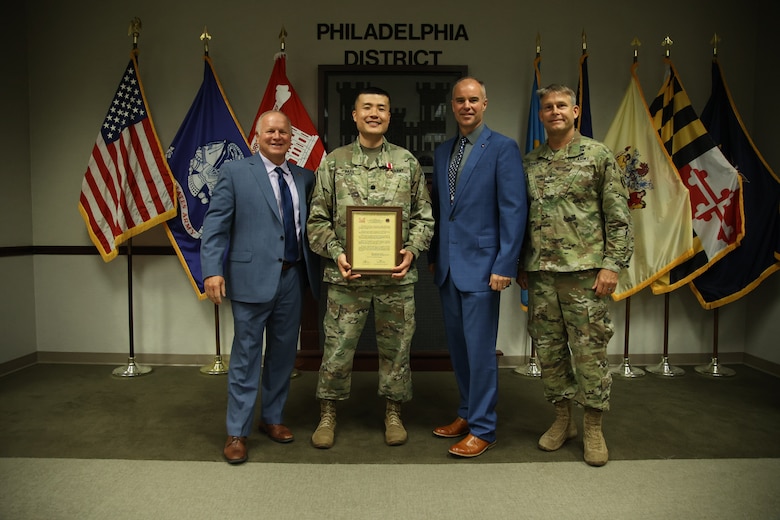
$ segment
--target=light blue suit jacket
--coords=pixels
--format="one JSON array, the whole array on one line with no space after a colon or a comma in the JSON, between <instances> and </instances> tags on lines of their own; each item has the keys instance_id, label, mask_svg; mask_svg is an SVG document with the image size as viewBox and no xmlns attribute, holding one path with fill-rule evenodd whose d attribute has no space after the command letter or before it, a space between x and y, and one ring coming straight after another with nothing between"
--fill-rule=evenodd
<instances>
[{"instance_id":1,"label":"light blue suit jacket","mask_svg":"<svg viewBox=\"0 0 780 520\"><path fill-rule=\"evenodd\" d=\"M228 163L220 168L218 181L213 191L209 208L205 217L201 242L201 265L204 278L217 275L225 277L227 298L247 303L265 303L271 301L276 293L280 278L284 251L284 228L272 186L262 159L258 154L241 160ZM308 216L308 204L314 184L314 172L288 162L299 196L301 243L309 285L315 298L319 297L320 273L318 256L310 250L306 233L306 223Z\"/></svg>"},{"instance_id":2,"label":"light blue suit jacket","mask_svg":"<svg viewBox=\"0 0 780 520\"><path fill-rule=\"evenodd\" d=\"M522 157L517 143L485 126L460 172L453 204L450 204L447 171L457 136L445 142L435 149L432 194L435 223L434 237L429 252L429 263L436 263L434 282L440 287L449 275L459 291L466 292L490 291L489 282L491 273L514 278L517 274L517 264L526 226L527 208L526 183L522 165Z\"/></svg>"}]
</instances>

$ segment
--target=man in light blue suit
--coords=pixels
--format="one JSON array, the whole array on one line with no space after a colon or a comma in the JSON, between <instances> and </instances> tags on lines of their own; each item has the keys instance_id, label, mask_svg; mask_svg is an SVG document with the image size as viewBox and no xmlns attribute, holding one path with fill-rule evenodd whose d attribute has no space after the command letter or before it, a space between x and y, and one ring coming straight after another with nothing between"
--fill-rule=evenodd
<instances>
[{"instance_id":1,"label":"man in light blue suit","mask_svg":"<svg viewBox=\"0 0 780 520\"><path fill-rule=\"evenodd\" d=\"M291 442L294 436L281 420L297 352L297 345L305 288L309 286L314 297L318 297L320 280L318 257L310 251L306 234L309 200L314 184L313 172L286 161L286 154L291 144L291 124L286 115L277 111L268 111L258 119L255 129L260 154L225 164L221 169L204 222L201 246L201 259L205 292L211 301L219 305L225 296L231 300L235 333L232 345L228 375L227 438L223 453L229 463L235 464L247 461L247 438L251 430L258 390L262 380L260 430L277 442ZM263 337L265 331L265 353L263 357Z\"/></svg>"},{"instance_id":2,"label":"man in light blue suit","mask_svg":"<svg viewBox=\"0 0 780 520\"><path fill-rule=\"evenodd\" d=\"M499 316L500 292L508 287L516 276L518 260L526 226L527 212L526 186L520 150L516 142L488 128L482 121L488 103L484 84L475 78L467 77L457 81L453 88L451 104L458 126L458 136L443 143L435 150L432 195L435 222L434 235L429 254L429 266L439 287L449 352L460 395L457 417L453 423L433 429L434 435L447 438L467 436L449 448L449 453L462 457L474 457L482 454L496 443L496 407L498 390L498 374L496 347Z\"/></svg>"}]
</instances>

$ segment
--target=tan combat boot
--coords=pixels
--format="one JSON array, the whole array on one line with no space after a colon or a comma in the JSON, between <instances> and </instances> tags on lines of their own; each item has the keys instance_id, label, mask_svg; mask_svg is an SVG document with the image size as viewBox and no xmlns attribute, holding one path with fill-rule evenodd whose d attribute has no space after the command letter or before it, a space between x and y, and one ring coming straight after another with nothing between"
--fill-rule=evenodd
<instances>
[{"instance_id":1,"label":"tan combat boot","mask_svg":"<svg viewBox=\"0 0 780 520\"><path fill-rule=\"evenodd\" d=\"M320 416L320 421L316 429L311 438L312 445L317 448L327 449L332 447L334 443L334 439L336 422L336 410L335 401L331 400L323 399L320 402L321 413Z\"/></svg>"},{"instance_id":2,"label":"tan combat boot","mask_svg":"<svg viewBox=\"0 0 780 520\"><path fill-rule=\"evenodd\" d=\"M592 466L602 466L606 464L608 460L608 450L602 432L602 411L591 408L586 408L584 414L584 459L586 463Z\"/></svg>"},{"instance_id":3,"label":"tan combat boot","mask_svg":"<svg viewBox=\"0 0 780 520\"><path fill-rule=\"evenodd\" d=\"M407 433L401 420L401 403L387 399L385 421L385 441L387 445L392 446L403 445L407 440Z\"/></svg>"},{"instance_id":4,"label":"tan combat boot","mask_svg":"<svg viewBox=\"0 0 780 520\"><path fill-rule=\"evenodd\" d=\"M571 401L567 399L555 404L556 419L550 427L540 438L538 442L538 446L541 450L548 451L554 451L558 449L568 440L577 436L577 429L572 417L571 408L572 408Z\"/></svg>"}]
</instances>

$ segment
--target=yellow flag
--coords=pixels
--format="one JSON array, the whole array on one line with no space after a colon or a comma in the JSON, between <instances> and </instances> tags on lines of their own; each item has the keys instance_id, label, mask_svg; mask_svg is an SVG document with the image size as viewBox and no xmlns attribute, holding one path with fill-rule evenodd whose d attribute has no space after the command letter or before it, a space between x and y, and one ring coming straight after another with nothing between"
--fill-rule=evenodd
<instances>
[{"instance_id":1,"label":"yellow flag","mask_svg":"<svg viewBox=\"0 0 780 520\"><path fill-rule=\"evenodd\" d=\"M617 301L633 295L690 257L694 255L690 199L688 190L680 179L672 161L654 128L636 73L637 64L633 64L631 71L631 81L616 116L607 133L604 142L612 151L623 170L629 193L629 205L634 229L634 252L628 268L621 271L613 299Z\"/></svg>"}]
</instances>

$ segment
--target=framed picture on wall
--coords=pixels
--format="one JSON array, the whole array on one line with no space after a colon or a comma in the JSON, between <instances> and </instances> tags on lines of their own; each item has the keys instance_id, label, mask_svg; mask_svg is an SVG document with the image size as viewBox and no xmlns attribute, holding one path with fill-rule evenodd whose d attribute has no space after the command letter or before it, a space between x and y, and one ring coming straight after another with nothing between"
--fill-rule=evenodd
<instances>
[{"instance_id":1,"label":"framed picture on wall","mask_svg":"<svg viewBox=\"0 0 780 520\"><path fill-rule=\"evenodd\" d=\"M357 137L357 129L352 117L355 98L361 89L370 86L382 88L391 95L391 119L386 137L389 142L405 147L415 155L428 175L432 172L433 151L437 145L456 134L457 125L450 107L451 92L455 81L468 74L468 67L464 65L424 66L382 66L320 65L318 72L318 132L328 152L354 141Z\"/></svg>"}]
</instances>

